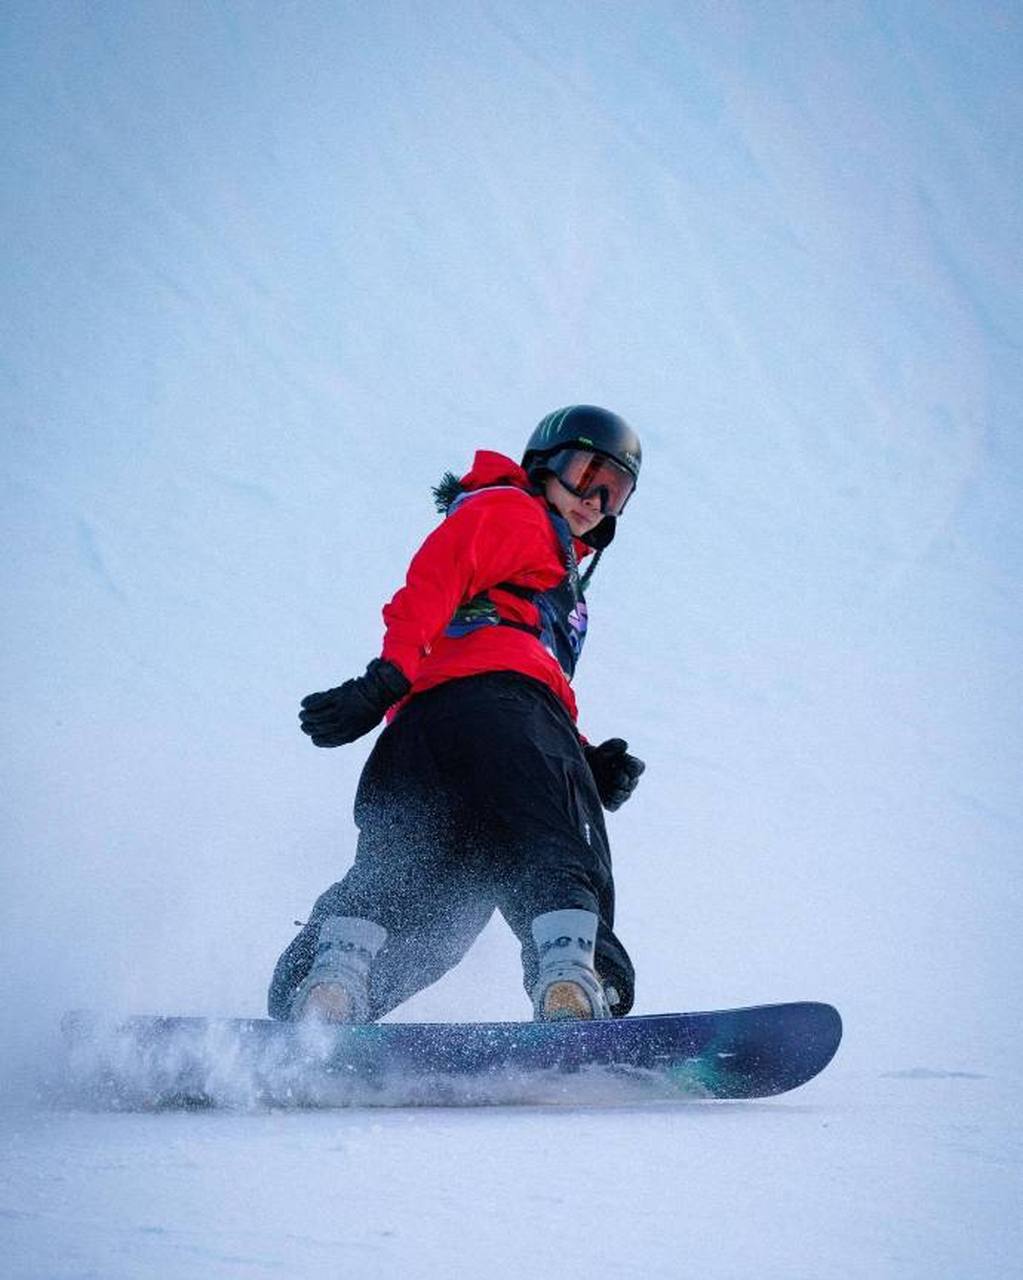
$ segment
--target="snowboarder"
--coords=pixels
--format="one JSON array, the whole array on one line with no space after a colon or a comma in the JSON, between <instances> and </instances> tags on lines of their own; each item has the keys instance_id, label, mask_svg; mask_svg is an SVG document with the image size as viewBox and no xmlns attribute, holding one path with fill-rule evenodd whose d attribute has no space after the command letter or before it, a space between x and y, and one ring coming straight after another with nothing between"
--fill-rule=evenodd
<instances>
[{"instance_id":1,"label":"snowboarder","mask_svg":"<svg viewBox=\"0 0 1023 1280\"><path fill-rule=\"evenodd\" d=\"M302 701L301 728L320 747L352 742L389 717L359 780L354 809L359 832L354 866L317 899L308 921L278 961L268 996L271 1017L349 1022L373 1021L441 976L461 959L497 908L520 940L525 983L537 1019L622 1017L633 1005L632 962L614 933L614 893L610 855L601 806L614 811L632 794L644 766L619 738L593 746L578 734L571 679L587 631L586 586L638 481L642 452L636 432L616 413L579 404L544 417L527 443L521 464L494 452L479 451L470 472L459 480L449 473L433 493L445 517L411 561L406 582L384 609L385 635L381 656L372 660L363 675ZM582 579L578 561L597 552Z\"/></svg>"}]
</instances>

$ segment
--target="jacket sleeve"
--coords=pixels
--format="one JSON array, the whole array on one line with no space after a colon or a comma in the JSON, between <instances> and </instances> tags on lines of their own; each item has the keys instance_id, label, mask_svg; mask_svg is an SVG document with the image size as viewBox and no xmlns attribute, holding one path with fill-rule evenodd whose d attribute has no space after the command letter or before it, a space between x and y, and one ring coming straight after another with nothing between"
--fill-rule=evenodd
<instances>
[{"instance_id":1,"label":"jacket sleeve","mask_svg":"<svg viewBox=\"0 0 1023 1280\"><path fill-rule=\"evenodd\" d=\"M464 503L429 535L410 562L405 584L382 610L386 628L381 657L396 664L410 681L414 681L422 661L461 603L504 580L542 588L552 585L557 576L557 561L552 549L552 531L543 509L526 493L514 490L482 494Z\"/></svg>"}]
</instances>

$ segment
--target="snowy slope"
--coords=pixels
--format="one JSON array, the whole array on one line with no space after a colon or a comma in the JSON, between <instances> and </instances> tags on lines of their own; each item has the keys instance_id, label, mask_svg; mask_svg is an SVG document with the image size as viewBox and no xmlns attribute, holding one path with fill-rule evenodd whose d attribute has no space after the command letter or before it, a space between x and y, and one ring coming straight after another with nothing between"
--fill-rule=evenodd
<instances>
[{"instance_id":1,"label":"snowy slope","mask_svg":"<svg viewBox=\"0 0 1023 1280\"><path fill-rule=\"evenodd\" d=\"M88 5L14 0L0 25L3 291L0 380L5 528L3 990L13 1029L5 1044L0 1226L18 1275L446 1274L462 1265L551 1274L569 1259L652 1275L1010 1276L1018 1262L1020 1068L1021 627L1020 88L1023 18L1003 3L545 3ZM63 1008L259 1015L270 966L317 894L352 854L351 792L370 743L315 753L294 729L298 697L359 671L380 645L379 610L433 519L428 486L482 446L515 452L544 411L582 398L615 407L639 426L647 455L641 487L591 591L592 631L577 690L588 735L624 734L650 765L636 801L612 819L623 935L639 968L638 1011L823 997L843 1009L847 1043L825 1078L770 1106L601 1111L112 1117L39 1113L25 1091ZM399 1017L526 1017L511 937L495 922L461 968L399 1012Z\"/></svg>"}]
</instances>

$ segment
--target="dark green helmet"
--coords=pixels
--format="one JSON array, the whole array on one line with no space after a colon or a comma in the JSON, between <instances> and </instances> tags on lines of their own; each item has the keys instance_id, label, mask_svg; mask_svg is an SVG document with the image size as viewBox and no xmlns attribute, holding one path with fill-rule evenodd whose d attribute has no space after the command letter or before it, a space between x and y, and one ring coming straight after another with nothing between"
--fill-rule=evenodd
<instances>
[{"instance_id":1,"label":"dark green helmet","mask_svg":"<svg viewBox=\"0 0 1023 1280\"><path fill-rule=\"evenodd\" d=\"M536 427L528 441L522 459L522 466L536 482L544 471L558 471L557 459L553 456L570 449L590 450L605 455L633 476L633 488L638 480L642 458L641 444L638 435L626 421L618 415L601 407L589 405L574 405L549 413ZM601 552L615 537L617 518L609 514L592 530L581 539ZM588 582L597 561L585 576ZM546 459L551 459L552 467L544 468Z\"/></svg>"},{"instance_id":2,"label":"dark green helmet","mask_svg":"<svg viewBox=\"0 0 1023 1280\"><path fill-rule=\"evenodd\" d=\"M637 482L643 457L639 437L624 419L610 411L593 405L574 405L549 413L538 425L528 441L522 460L523 468L532 473L544 458L560 450L571 447L588 448L608 456L626 468Z\"/></svg>"}]
</instances>

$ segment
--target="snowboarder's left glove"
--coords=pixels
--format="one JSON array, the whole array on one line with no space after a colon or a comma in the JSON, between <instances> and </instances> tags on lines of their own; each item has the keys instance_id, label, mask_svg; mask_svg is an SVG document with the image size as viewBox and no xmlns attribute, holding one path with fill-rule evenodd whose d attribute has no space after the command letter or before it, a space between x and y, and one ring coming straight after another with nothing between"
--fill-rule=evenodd
<instances>
[{"instance_id":1,"label":"snowboarder's left glove","mask_svg":"<svg viewBox=\"0 0 1023 1280\"><path fill-rule=\"evenodd\" d=\"M347 681L337 688L312 694L302 699L300 717L302 731L311 737L315 745L322 747L336 747L353 741L375 728L390 707L409 692L411 685L397 665L378 658L370 662L364 675Z\"/></svg>"},{"instance_id":2,"label":"snowboarder's left glove","mask_svg":"<svg viewBox=\"0 0 1023 1280\"><path fill-rule=\"evenodd\" d=\"M613 737L598 746L587 744L582 749L593 774L601 802L606 809L613 812L629 799L646 767L644 762L627 751L627 742Z\"/></svg>"}]
</instances>

